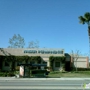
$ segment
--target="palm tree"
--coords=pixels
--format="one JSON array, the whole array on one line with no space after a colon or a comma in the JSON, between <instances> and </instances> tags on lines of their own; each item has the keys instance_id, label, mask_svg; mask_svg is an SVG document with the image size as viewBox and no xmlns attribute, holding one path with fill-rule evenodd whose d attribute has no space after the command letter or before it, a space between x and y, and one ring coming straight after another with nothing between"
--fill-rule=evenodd
<instances>
[{"instance_id":1,"label":"palm tree","mask_svg":"<svg viewBox=\"0 0 90 90\"><path fill-rule=\"evenodd\" d=\"M81 24L85 24L85 22L88 26L88 30L89 42L89 55L90 53L90 13L88 12L87 12L83 15L85 16L79 16L79 19ZM90 60L90 57L89 58Z\"/></svg>"},{"instance_id":2,"label":"palm tree","mask_svg":"<svg viewBox=\"0 0 90 90\"><path fill-rule=\"evenodd\" d=\"M87 12L83 15L85 16L79 16L79 19L81 24L85 24L85 22L88 26L88 30L89 40L90 38L90 13L88 12Z\"/></svg>"}]
</instances>

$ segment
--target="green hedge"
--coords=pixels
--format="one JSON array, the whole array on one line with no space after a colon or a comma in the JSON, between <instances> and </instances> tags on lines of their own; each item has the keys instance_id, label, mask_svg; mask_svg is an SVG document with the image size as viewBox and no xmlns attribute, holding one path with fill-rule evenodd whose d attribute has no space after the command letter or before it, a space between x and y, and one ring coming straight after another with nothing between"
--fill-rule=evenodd
<instances>
[{"instance_id":1,"label":"green hedge","mask_svg":"<svg viewBox=\"0 0 90 90\"><path fill-rule=\"evenodd\" d=\"M90 71L90 68L77 68L77 71Z\"/></svg>"},{"instance_id":2,"label":"green hedge","mask_svg":"<svg viewBox=\"0 0 90 90\"><path fill-rule=\"evenodd\" d=\"M32 70L31 73L34 74L41 74L46 73L46 70Z\"/></svg>"},{"instance_id":3,"label":"green hedge","mask_svg":"<svg viewBox=\"0 0 90 90\"><path fill-rule=\"evenodd\" d=\"M0 72L0 76L5 77L11 76L15 76L14 72Z\"/></svg>"},{"instance_id":4,"label":"green hedge","mask_svg":"<svg viewBox=\"0 0 90 90\"><path fill-rule=\"evenodd\" d=\"M8 56L4 56L0 55L0 70L2 70L2 65L3 61L11 62L12 63L11 67L11 71L14 71L18 69L15 67L15 62L19 62L17 63L22 62L24 61L26 63L30 62L37 61L38 64L40 64L42 60L43 59L39 56L14 56L12 55Z\"/></svg>"},{"instance_id":5,"label":"green hedge","mask_svg":"<svg viewBox=\"0 0 90 90\"><path fill-rule=\"evenodd\" d=\"M9 61L13 62L20 61L25 61L26 62L36 60L40 63L42 59L40 56L14 56L12 55L8 56L4 56L0 55L0 60Z\"/></svg>"}]
</instances>

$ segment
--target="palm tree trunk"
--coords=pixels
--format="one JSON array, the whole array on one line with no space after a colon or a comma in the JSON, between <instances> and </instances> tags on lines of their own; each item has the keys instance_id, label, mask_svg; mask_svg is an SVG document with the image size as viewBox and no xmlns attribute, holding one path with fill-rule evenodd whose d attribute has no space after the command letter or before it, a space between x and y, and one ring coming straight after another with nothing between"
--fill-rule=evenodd
<instances>
[{"instance_id":1,"label":"palm tree trunk","mask_svg":"<svg viewBox=\"0 0 90 90\"><path fill-rule=\"evenodd\" d=\"M89 60L90 58L90 25L88 25L88 29L89 41Z\"/></svg>"},{"instance_id":2,"label":"palm tree trunk","mask_svg":"<svg viewBox=\"0 0 90 90\"><path fill-rule=\"evenodd\" d=\"M88 34L90 37L90 26L88 26Z\"/></svg>"}]
</instances>

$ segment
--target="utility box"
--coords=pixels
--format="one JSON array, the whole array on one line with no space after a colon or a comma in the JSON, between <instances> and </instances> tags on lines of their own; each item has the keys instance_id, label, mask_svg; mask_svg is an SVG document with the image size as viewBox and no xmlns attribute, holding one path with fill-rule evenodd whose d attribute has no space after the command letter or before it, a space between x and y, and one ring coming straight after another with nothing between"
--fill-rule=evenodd
<instances>
[{"instance_id":1,"label":"utility box","mask_svg":"<svg viewBox=\"0 0 90 90\"><path fill-rule=\"evenodd\" d=\"M20 68L20 77L23 77L24 75L24 66L21 65Z\"/></svg>"}]
</instances>

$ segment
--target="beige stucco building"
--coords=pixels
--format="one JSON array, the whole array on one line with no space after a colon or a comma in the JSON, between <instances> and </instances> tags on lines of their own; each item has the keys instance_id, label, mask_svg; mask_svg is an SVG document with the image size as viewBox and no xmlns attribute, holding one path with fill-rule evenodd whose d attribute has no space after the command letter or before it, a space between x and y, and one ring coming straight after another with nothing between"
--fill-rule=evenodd
<instances>
[{"instance_id":1,"label":"beige stucco building","mask_svg":"<svg viewBox=\"0 0 90 90\"><path fill-rule=\"evenodd\" d=\"M80 56L78 57L71 58L71 62L73 63L74 67L83 68L89 68L89 58L87 57Z\"/></svg>"},{"instance_id":2,"label":"beige stucco building","mask_svg":"<svg viewBox=\"0 0 90 90\"><path fill-rule=\"evenodd\" d=\"M89 66L89 61L88 57L81 57L81 56L76 59L74 59L78 57L73 57L70 55L65 53L64 49L58 49L60 48L56 49L50 48L51 49L47 48L32 48L34 49L26 48L0 48L0 56L3 55L4 56L8 56L12 55L17 56L40 56L42 59L41 65L42 63L46 63L48 68L49 66L50 68L50 63L49 58L50 56L59 57L57 56L61 57L59 56L65 56L66 58L65 63L65 67L68 72L73 65L73 67L88 68ZM60 71L62 68L62 62L60 61L54 61L53 63L53 67L55 71ZM11 62L4 61L2 64L2 69L5 70L9 69L11 64L9 63ZM7 62L9 65L6 65Z\"/></svg>"}]
</instances>

